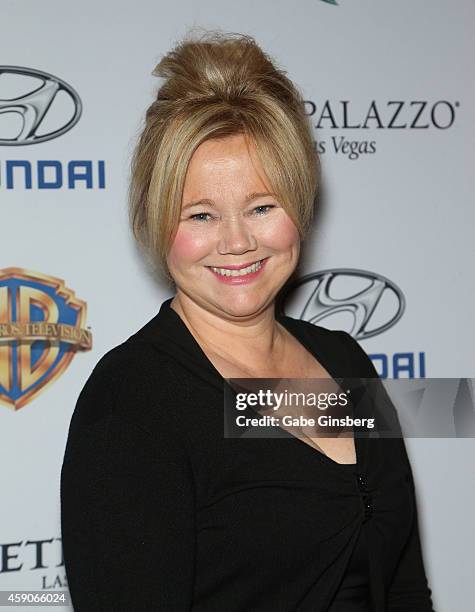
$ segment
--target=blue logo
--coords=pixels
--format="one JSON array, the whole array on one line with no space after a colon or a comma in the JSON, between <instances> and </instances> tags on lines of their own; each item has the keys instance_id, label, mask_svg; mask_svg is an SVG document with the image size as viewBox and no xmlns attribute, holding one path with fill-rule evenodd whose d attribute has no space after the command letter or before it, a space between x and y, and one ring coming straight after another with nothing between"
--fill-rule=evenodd
<instances>
[{"instance_id":1,"label":"blue logo","mask_svg":"<svg viewBox=\"0 0 475 612\"><path fill-rule=\"evenodd\" d=\"M19 268L0 269L0 403L17 410L29 402L57 378L67 367L78 350L90 350L92 346L91 332L85 327L86 317L86 303L76 298L74 292L66 287L63 280L42 274Z\"/></svg>"}]
</instances>

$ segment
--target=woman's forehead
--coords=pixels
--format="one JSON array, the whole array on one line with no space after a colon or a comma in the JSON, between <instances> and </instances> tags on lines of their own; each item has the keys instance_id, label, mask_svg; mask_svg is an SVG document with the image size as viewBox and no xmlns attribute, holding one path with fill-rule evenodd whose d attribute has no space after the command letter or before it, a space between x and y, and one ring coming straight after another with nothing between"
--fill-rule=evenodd
<instances>
[{"instance_id":1,"label":"woman's forehead","mask_svg":"<svg viewBox=\"0 0 475 612\"><path fill-rule=\"evenodd\" d=\"M242 136L235 136L224 139L206 141L199 146L191 158L185 179L183 199L184 204L201 199L214 199L213 195L219 197L233 193L243 199L249 199L250 194L270 192L269 186L265 180L263 168L255 152L254 145L249 147Z\"/></svg>"}]
</instances>

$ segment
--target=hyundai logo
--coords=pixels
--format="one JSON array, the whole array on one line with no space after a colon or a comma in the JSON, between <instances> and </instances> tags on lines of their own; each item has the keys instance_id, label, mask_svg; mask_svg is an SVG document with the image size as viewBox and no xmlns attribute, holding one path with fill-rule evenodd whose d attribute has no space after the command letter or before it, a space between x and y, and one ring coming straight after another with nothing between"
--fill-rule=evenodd
<instances>
[{"instance_id":1,"label":"hyundai logo","mask_svg":"<svg viewBox=\"0 0 475 612\"><path fill-rule=\"evenodd\" d=\"M80 98L76 91L66 82L48 73L24 67L10 66L0 66L0 78L4 75L14 75L26 81L32 77L40 80L39 86L35 83L30 90L15 97L0 100L0 114L15 113L21 116L21 124L19 132L14 137L3 137L0 133L0 145L17 146L41 143L59 137L69 130L79 121L82 111L82 106ZM73 107L71 117L65 121L60 111L54 107L53 103L61 92L67 95ZM40 132L41 126L45 124L47 119L48 126L54 126L44 134Z\"/></svg>"},{"instance_id":2,"label":"hyundai logo","mask_svg":"<svg viewBox=\"0 0 475 612\"><path fill-rule=\"evenodd\" d=\"M296 298L297 307L296 316L290 315L316 324L331 316L341 313L351 313L353 320L353 324L349 332L356 340L365 339L380 334L392 327L402 316L405 309L405 300L403 292L396 284L383 276L372 272L356 269L331 269L308 274L288 285L279 304L280 311L287 315L285 305L292 299ZM364 286L350 293L345 286L356 283ZM343 288L344 297L335 296L335 287L338 283L340 294ZM370 323L376 323L375 327L370 327Z\"/></svg>"}]
</instances>

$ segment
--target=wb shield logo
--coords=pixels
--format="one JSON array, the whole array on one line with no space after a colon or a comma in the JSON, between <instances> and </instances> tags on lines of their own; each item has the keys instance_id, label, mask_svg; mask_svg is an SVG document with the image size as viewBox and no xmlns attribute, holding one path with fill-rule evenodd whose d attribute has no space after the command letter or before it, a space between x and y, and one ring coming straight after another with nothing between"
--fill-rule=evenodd
<instances>
[{"instance_id":1,"label":"wb shield logo","mask_svg":"<svg viewBox=\"0 0 475 612\"><path fill-rule=\"evenodd\" d=\"M17 410L29 402L64 372L78 350L90 350L92 346L91 333L85 328L86 318L86 303L75 297L74 292L67 288L62 280L49 276L18 268L0 269L0 402Z\"/></svg>"}]
</instances>

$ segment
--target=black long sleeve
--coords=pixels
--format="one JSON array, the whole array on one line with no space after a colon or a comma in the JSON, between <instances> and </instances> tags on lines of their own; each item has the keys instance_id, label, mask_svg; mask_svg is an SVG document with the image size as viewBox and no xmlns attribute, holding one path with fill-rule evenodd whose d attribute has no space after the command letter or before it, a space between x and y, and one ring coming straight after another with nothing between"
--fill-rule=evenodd
<instances>
[{"instance_id":1,"label":"black long sleeve","mask_svg":"<svg viewBox=\"0 0 475 612\"><path fill-rule=\"evenodd\" d=\"M356 474L294 437L226 438L223 434L223 381L177 313L170 306L171 298L163 303L158 314L135 334L100 360L79 396L70 425L61 474L61 514L64 560L75 612L131 611L262 612L312 612L326 609L334 597L359 530L365 529L370 555L370 583L375 612L432 612L423 564L416 521L412 477L403 439L359 440L358 469L365 477L372 496L372 507L368 517ZM348 333L330 331L304 321L281 317L280 321L324 367L332 377L378 377L368 357ZM370 400L360 410L372 410Z\"/></svg>"},{"instance_id":2,"label":"black long sleeve","mask_svg":"<svg viewBox=\"0 0 475 612\"><path fill-rule=\"evenodd\" d=\"M412 470L403 438L384 439L387 446L394 450L406 465L409 473L415 511L411 530L406 544L403 550L387 593L387 612L434 612L431 589L429 588L424 566L419 533L417 505L416 500ZM365 378L380 378L371 360L357 342L347 332L340 332L356 358L358 362L358 375ZM394 410L395 417L399 423L397 416Z\"/></svg>"},{"instance_id":3,"label":"black long sleeve","mask_svg":"<svg viewBox=\"0 0 475 612\"><path fill-rule=\"evenodd\" d=\"M419 534L417 511L411 532L400 559L394 576L389 589L387 598L388 612L434 612L431 596L432 592L428 585L424 567Z\"/></svg>"},{"instance_id":4,"label":"black long sleeve","mask_svg":"<svg viewBox=\"0 0 475 612\"><path fill-rule=\"evenodd\" d=\"M120 347L110 352L99 362L79 397L71 423L61 476L61 512L63 548L71 598L76 612L112 612L189 610L191 606L194 564L194 502L193 481L182 433L169 410L172 374L154 351L142 345L137 349L129 346L126 352Z\"/></svg>"}]
</instances>

